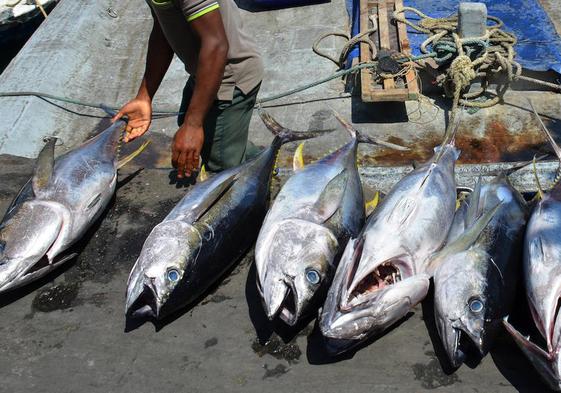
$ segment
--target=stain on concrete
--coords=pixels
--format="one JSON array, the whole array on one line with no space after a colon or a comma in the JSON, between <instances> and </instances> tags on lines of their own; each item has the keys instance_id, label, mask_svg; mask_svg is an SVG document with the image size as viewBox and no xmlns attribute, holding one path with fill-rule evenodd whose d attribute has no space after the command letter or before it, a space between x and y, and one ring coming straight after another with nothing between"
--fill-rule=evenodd
<instances>
[{"instance_id":1,"label":"stain on concrete","mask_svg":"<svg viewBox=\"0 0 561 393\"><path fill-rule=\"evenodd\" d=\"M536 128L529 117L522 125L523 132L511 132L506 124L499 118L493 118L485 124L484 134L480 134L476 131L480 125L478 120L463 124L455 139L455 143L461 152L461 155L458 162L466 164L477 163L512 162L530 160L536 155L542 154L549 149L540 129ZM433 156L435 146L439 145L442 141L442 134L436 133L428 133L411 142L407 143L400 138L392 136L387 139L390 142L409 147L410 151L398 151L387 148L380 148L370 154L359 157L359 166L376 165L388 166L395 165L405 165L415 162L425 162Z\"/></svg>"},{"instance_id":2,"label":"stain on concrete","mask_svg":"<svg viewBox=\"0 0 561 393\"><path fill-rule=\"evenodd\" d=\"M205 300L201 302L201 305L204 305L210 303L221 303L228 300L232 299L231 297L221 294L215 294L211 296L206 298Z\"/></svg>"},{"instance_id":3,"label":"stain on concrete","mask_svg":"<svg viewBox=\"0 0 561 393\"><path fill-rule=\"evenodd\" d=\"M41 312L51 312L57 310L68 309L79 303L76 301L79 291L79 285L76 283L63 283L41 290L35 297L32 303L33 310Z\"/></svg>"},{"instance_id":4,"label":"stain on concrete","mask_svg":"<svg viewBox=\"0 0 561 393\"><path fill-rule=\"evenodd\" d=\"M268 341L263 344L256 338L252 344L252 349L259 357L263 357L265 355L269 355L279 359L285 360L290 364L297 363L302 353L298 345L294 341L284 344L278 336L274 335Z\"/></svg>"},{"instance_id":5,"label":"stain on concrete","mask_svg":"<svg viewBox=\"0 0 561 393\"><path fill-rule=\"evenodd\" d=\"M207 340L206 340L204 344L204 348L206 349L213 346L217 345L218 341L219 340L215 337L212 338Z\"/></svg>"},{"instance_id":6,"label":"stain on concrete","mask_svg":"<svg viewBox=\"0 0 561 393\"><path fill-rule=\"evenodd\" d=\"M265 373L262 379L266 379L272 377L277 378L287 373L289 369L284 365L282 364L277 364L273 369L269 369L269 367L266 363L263 367L265 369Z\"/></svg>"},{"instance_id":7,"label":"stain on concrete","mask_svg":"<svg viewBox=\"0 0 561 393\"><path fill-rule=\"evenodd\" d=\"M445 386L449 386L461 381L456 374L446 375L442 370L440 364L433 351L428 351L424 353L431 358L427 364L419 363L413 364L412 368L416 380L420 381L423 388L428 389L436 389Z\"/></svg>"}]
</instances>

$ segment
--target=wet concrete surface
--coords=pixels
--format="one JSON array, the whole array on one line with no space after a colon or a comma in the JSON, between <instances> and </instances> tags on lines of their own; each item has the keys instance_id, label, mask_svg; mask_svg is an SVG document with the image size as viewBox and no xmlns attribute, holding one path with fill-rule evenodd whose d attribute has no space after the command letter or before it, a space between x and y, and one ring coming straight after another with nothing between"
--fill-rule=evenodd
<instances>
[{"instance_id":1,"label":"wet concrete surface","mask_svg":"<svg viewBox=\"0 0 561 393\"><path fill-rule=\"evenodd\" d=\"M73 249L80 254L60 270L25 288L3 295L0 301L0 368L3 376L0 392L170 392L181 391L198 392L221 391L250 392L276 391L281 392L366 392L428 391L443 392L547 392L530 365L507 336L501 337L497 348L479 364L462 367L453 373L447 367L438 343L430 304L418 305L410 316L384 335L371 340L346 354L335 357L329 355L312 317L292 330L278 321L271 323L266 318L257 293L252 251L195 305L162 324L127 325L124 316L124 298L127 275L140 251L144 239L155 224L160 221L185 192L170 181L169 170L124 168L121 174L117 195L104 215ZM32 160L0 156L0 213L6 209L15 191L24 184L32 170ZM525 311L522 298L517 308Z\"/></svg>"}]
</instances>

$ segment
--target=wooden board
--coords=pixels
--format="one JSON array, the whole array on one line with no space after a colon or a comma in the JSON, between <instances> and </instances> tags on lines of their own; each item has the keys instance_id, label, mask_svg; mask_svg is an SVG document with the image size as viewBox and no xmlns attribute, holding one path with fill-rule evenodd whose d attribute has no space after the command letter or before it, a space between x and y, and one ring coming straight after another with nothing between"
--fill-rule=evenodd
<instances>
[{"instance_id":1,"label":"wooden board","mask_svg":"<svg viewBox=\"0 0 561 393\"><path fill-rule=\"evenodd\" d=\"M392 23L392 16L395 9L403 7L402 0L360 0L360 19L361 33L372 27L369 17L372 13L377 15L378 28L371 38L377 46L378 50L382 49L410 54L411 52L405 24L399 23ZM370 70L364 68L361 72L361 93L362 101L369 102L399 101L416 100L419 95L419 88L414 70L410 70L402 77L384 79L381 83L375 81ZM360 62L366 62L372 61L369 45L361 42L360 47Z\"/></svg>"}]
</instances>

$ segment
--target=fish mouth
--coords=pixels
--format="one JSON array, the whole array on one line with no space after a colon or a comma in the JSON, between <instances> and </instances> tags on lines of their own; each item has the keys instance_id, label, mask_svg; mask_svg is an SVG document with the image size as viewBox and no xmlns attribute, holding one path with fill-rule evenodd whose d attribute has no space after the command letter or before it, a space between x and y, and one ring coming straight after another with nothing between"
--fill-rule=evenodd
<instances>
[{"instance_id":1,"label":"fish mouth","mask_svg":"<svg viewBox=\"0 0 561 393\"><path fill-rule=\"evenodd\" d=\"M366 302L376 295L380 291L387 287L402 281L403 277L402 271L397 263L389 261L380 265L354 285L350 284L347 290L349 291L347 297L346 302L342 308L343 311L347 311L356 306Z\"/></svg>"},{"instance_id":2,"label":"fish mouth","mask_svg":"<svg viewBox=\"0 0 561 393\"><path fill-rule=\"evenodd\" d=\"M293 287L293 285L289 285L284 299L279 310L278 315L284 322L290 326L294 326L298 320L300 312L297 306L297 295Z\"/></svg>"},{"instance_id":3,"label":"fish mouth","mask_svg":"<svg viewBox=\"0 0 561 393\"><path fill-rule=\"evenodd\" d=\"M458 326L457 327L457 321L450 324L442 324L438 329L443 341L442 340L444 348L451 365L455 368L460 367L466 360L468 358L474 359L485 356L487 351L484 347L484 341L481 334L476 334Z\"/></svg>"},{"instance_id":4,"label":"fish mouth","mask_svg":"<svg viewBox=\"0 0 561 393\"><path fill-rule=\"evenodd\" d=\"M286 279L277 284L276 294L282 296L282 300L279 304L272 295L264 298L265 307L269 320L274 320L277 316L284 322L290 326L294 326L297 322L301 313L301 308L299 305L297 292L291 279ZM277 289L282 286L282 289Z\"/></svg>"},{"instance_id":5,"label":"fish mouth","mask_svg":"<svg viewBox=\"0 0 561 393\"><path fill-rule=\"evenodd\" d=\"M161 308L161 302L160 302L153 284L151 280L147 280L142 283L142 289L139 291L128 291L126 302L126 316L133 318L152 318L159 319Z\"/></svg>"}]
</instances>

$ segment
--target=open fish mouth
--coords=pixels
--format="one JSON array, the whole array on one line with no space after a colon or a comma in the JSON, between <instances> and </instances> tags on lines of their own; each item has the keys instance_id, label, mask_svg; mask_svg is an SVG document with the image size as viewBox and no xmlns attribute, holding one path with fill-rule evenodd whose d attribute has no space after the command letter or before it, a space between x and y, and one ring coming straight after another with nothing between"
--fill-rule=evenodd
<instances>
[{"instance_id":1,"label":"open fish mouth","mask_svg":"<svg viewBox=\"0 0 561 393\"><path fill-rule=\"evenodd\" d=\"M160 314L160 304L155 289L150 284L150 282L144 282L141 290L135 294L134 292L127 294L126 305L126 315L133 318L159 318Z\"/></svg>"},{"instance_id":2,"label":"open fish mouth","mask_svg":"<svg viewBox=\"0 0 561 393\"><path fill-rule=\"evenodd\" d=\"M299 315L296 303L296 294L291 285L287 285L288 290L287 291L284 299L279 309L278 316L286 323L291 326L295 325L298 319Z\"/></svg>"},{"instance_id":3,"label":"open fish mouth","mask_svg":"<svg viewBox=\"0 0 561 393\"><path fill-rule=\"evenodd\" d=\"M349 275L346 287L346 295L342 300L341 311L348 311L354 307L374 299L382 292L389 289L396 284L411 276L411 270L404 261L398 260L390 260L380 264L360 280L356 281L357 265L356 263Z\"/></svg>"},{"instance_id":4,"label":"open fish mouth","mask_svg":"<svg viewBox=\"0 0 561 393\"><path fill-rule=\"evenodd\" d=\"M376 292L401 281L402 281L402 274L400 268L395 264L391 262L385 262L377 267L377 268L356 284L354 288L350 293L346 305L342 309L349 309L370 299Z\"/></svg>"}]
</instances>

